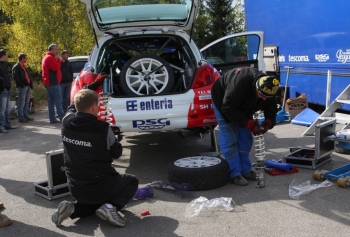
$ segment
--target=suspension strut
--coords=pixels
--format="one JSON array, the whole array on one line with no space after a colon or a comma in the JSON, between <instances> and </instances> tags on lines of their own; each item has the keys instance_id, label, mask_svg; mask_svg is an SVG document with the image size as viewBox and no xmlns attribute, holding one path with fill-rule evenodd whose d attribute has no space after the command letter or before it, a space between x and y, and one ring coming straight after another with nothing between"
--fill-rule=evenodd
<instances>
[{"instance_id":1,"label":"suspension strut","mask_svg":"<svg viewBox=\"0 0 350 237\"><path fill-rule=\"evenodd\" d=\"M104 121L109 123L110 125L112 120L112 115L110 105L111 94L109 92L109 78L105 78L103 84L103 88L101 94L100 92L99 105L99 115Z\"/></svg>"},{"instance_id":2,"label":"suspension strut","mask_svg":"<svg viewBox=\"0 0 350 237\"><path fill-rule=\"evenodd\" d=\"M256 135L254 139L255 145L254 143L255 149L255 156L256 162L255 167L257 175L258 181L259 182L255 185L257 188L261 188L265 186L264 172L265 164L265 145L264 138L263 134L258 134L260 135Z\"/></svg>"}]
</instances>

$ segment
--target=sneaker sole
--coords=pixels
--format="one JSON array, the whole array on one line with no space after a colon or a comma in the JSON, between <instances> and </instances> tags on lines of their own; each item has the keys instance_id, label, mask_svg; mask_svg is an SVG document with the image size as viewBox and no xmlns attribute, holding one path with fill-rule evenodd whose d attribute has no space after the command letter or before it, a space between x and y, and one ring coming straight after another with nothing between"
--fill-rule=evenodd
<instances>
[{"instance_id":1,"label":"sneaker sole","mask_svg":"<svg viewBox=\"0 0 350 237\"><path fill-rule=\"evenodd\" d=\"M108 221L111 225L119 227L124 227L125 225L125 223L117 223L109 221L108 217L105 212L104 212L99 209L95 211L95 213L97 217L101 219L101 220Z\"/></svg>"},{"instance_id":2,"label":"sneaker sole","mask_svg":"<svg viewBox=\"0 0 350 237\"><path fill-rule=\"evenodd\" d=\"M51 218L53 223L57 224L55 225L57 226L61 226L61 224L64 220L70 216L71 208L69 208L71 204L67 202L68 203L62 203L58 206L58 210L53 213ZM67 217L66 215L69 213L69 214Z\"/></svg>"}]
</instances>

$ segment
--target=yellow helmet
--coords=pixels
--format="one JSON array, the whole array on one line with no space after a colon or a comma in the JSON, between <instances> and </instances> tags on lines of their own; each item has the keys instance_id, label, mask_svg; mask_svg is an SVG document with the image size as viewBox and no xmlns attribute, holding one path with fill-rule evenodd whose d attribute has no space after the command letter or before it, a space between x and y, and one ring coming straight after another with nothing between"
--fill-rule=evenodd
<instances>
[{"instance_id":1,"label":"yellow helmet","mask_svg":"<svg viewBox=\"0 0 350 237\"><path fill-rule=\"evenodd\" d=\"M277 93L279 85L279 81L276 77L272 76L263 76L259 78L256 83L256 87L259 93L265 97L269 98L274 96Z\"/></svg>"}]
</instances>

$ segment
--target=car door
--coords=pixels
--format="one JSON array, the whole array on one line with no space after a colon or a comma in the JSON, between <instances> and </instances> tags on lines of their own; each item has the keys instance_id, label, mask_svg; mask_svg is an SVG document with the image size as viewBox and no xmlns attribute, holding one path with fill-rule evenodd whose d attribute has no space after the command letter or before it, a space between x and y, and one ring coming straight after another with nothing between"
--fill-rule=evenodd
<instances>
[{"instance_id":1,"label":"car door","mask_svg":"<svg viewBox=\"0 0 350 237\"><path fill-rule=\"evenodd\" d=\"M263 59L264 53L264 33L260 31L254 31L250 32L247 32L229 35L221 38L200 49L201 52L204 59L208 61L222 74L231 69L238 67L252 67L256 68L261 71L265 72L265 67Z\"/></svg>"}]
</instances>

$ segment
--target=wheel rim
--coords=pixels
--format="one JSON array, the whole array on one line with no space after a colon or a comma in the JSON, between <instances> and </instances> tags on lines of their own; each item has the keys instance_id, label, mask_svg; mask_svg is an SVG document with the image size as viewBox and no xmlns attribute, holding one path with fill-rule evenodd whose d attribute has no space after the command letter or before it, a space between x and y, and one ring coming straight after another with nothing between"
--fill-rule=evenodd
<instances>
[{"instance_id":1,"label":"wheel rim","mask_svg":"<svg viewBox=\"0 0 350 237\"><path fill-rule=\"evenodd\" d=\"M131 91L138 95L142 95L157 94L161 93L166 87L169 81L169 72L163 64L157 60L149 58L144 58L136 61L130 65L126 72L126 78L125 78L127 85Z\"/></svg>"},{"instance_id":2,"label":"wheel rim","mask_svg":"<svg viewBox=\"0 0 350 237\"><path fill-rule=\"evenodd\" d=\"M221 161L219 158L215 157L199 156L195 156L197 157L189 157L180 159L175 161L174 164L175 166L185 168L201 168L214 166L222 162Z\"/></svg>"}]
</instances>

